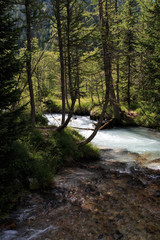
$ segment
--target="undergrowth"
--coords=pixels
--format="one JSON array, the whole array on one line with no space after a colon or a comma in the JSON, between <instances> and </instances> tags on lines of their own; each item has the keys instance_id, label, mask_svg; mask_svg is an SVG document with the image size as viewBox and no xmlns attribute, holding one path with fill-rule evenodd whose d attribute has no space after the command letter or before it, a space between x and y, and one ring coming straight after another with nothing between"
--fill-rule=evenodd
<instances>
[{"instance_id":1,"label":"undergrowth","mask_svg":"<svg viewBox=\"0 0 160 240\"><path fill-rule=\"evenodd\" d=\"M42 188L49 184L53 180L55 175L59 169L63 166L70 166L76 162L94 160L99 158L99 150L90 144L88 144L80 148L78 147L77 143L83 140L83 138L77 131L67 128L61 132L53 131L48 131L35 129L30 131L28 135L23 137L23 138L13 142L7 161L10 164L4 167L0 173L0 178L1 182L0 187L0 216L4 216L16 204L17 200L25 190L29 191L38 188ZM37 186L32 187L31 184L35 183L35 181Z\"/></svg>"}]
</instances>

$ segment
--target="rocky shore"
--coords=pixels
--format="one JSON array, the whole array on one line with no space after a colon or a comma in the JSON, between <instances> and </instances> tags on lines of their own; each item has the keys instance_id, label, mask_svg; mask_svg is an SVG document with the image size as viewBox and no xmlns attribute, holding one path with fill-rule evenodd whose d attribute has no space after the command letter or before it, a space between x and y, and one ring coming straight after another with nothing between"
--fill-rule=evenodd
<instances>
[{"instance_id":1,"label":"rocky shore","mask_svg":"<svg viewBox=\"0 0 160 240\"><path fill-rule=\"evenodd\" d=\"M36 239L41 240L136 240L160 240L160 171L146 168L137 163L132 154L128 162L129 153L124 151L115 152L110 149L103 149L101 152L101 161L79 164L73 167L62 169L57 175L51 186L38 192L34 192L20 199L18 206L6 220L1 222L1 226L0 239L7 240L32 240ZM120 162L118 158L123 159Z\"/></svg>"}]
</instances>

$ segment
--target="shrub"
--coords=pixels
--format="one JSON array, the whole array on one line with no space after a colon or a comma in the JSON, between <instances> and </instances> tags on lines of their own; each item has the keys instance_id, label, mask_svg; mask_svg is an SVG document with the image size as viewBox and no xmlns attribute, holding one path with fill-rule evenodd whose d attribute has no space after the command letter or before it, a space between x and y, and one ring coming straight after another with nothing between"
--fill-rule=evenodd
<instances>
[{"instance_id":1,"label":"shrub","mask_svg":"<svg viewBox=\"0 0 160 240\"><path fill-rule=\"evenodd\" d=\"M81 147L83 148L81 149L83 158L81 159L84 160L85 162L88 161L92 161L100 159L100 150L96 147L95 147L91 144L90 143Z\"/></svg>"},{"instance_id":2,"label":"shrub","mask_svg":"<svg viewBox=\"0 0 160 240\"><path fill-rule=\"evenodd\" d=\"M44 126L48 125L48 120L42 113L38 112L37 114L36 112L36 118L35 116L36 124L40 125L44 125L42 126L46 125Z\"/></svg>"},{"instance_id":3,"label":"shrub","mask_svg":"<svg viewBox=\"0 0 160 240\"><path fill-rule=\"evenodd\" d=\"M28 151L24 145L20 142L19 141L15 141L12 145L7 157L4 160L3 167L1 167L0 176L0 197L1 195L0 202L0 215L1 215L9 210L15 203L15 201L21 193L24 188L28 187L28 176L32 175L32 167L31 160L29 157Z\"/></svg>"},{"instance_id":4,"label":"shrub","mask_svg":"<svg viewBox=\"0 0 160 240\"><path fill-rule=\"evenodd\" d=\"M59 102L55 102L51 100L47 100L45 103L46 111L48 113L60 113L62 108L60 103Z\"/></svg>"},{"instance_id":5,"label":"shrub","mask_svg":"<svg viewBox=\"0 0 160 240\"><path fill-rule=\"evenodd\" d=\"M86 161L90 160L94 160L99 158L99 153L98 149L90 144L85 145L85 146L80 147L79 148L77 143L83 140L85 138L76 131L70 128L68 128L63 131L63 132L60 133L58 132L53 133L53 134L59 145L62 153L63 163L64 164L72 162L86 160Z\"/></svg>"},{"instance_id":6,"label":"shrub","mask_svg":"<svg viewBox=\"0 0 160 240\"><path fill-rule=\"evenodd\" d=\"M89 115L90 113L90 112L92 105L90 99L82 99L81 102L80 108L78 103L77 101L75 105L75 109L74 113L78 115Z\"/></svg>"},{"instance_id":7,"label":"shrub","mask_svg":"<svg viewBox=\"0 0 160 240\"><path fill-rule=\"evenodd\" d=\"M52 132L45 134L36 129L29 133L27 137L23 137L23 140L14 141L10 149L7 159L4 159L3 166L1 166L0 177L0 193L1 197L0 202L0 215L1 215L11 209L16 202L16 200L22 193L25 189L28 190L30 186L30 179L35 180L39 187L43 187L47 183L51 181L59 168L65 165L70 165L77 161L83 161L96 160L99 156L99 151L94 147L90 144L80 147L76 144L84 139L78 132L70 128L66 128L61 132Z\"/></svg>"},{"instance_id":8,"label":"shrub","mask_svg":"<svg viewBox=\"0 0 160 240\"><path fill-rule=\"evenodd\" d=\"M45 143L45 138L43 134L42 136L42 134L39 130L35 129L34 130L30 132L29 137L29 144L34 148L32 149L37 148L35 149L40 148L44 147Z\"/></svg>"}]
</instances>

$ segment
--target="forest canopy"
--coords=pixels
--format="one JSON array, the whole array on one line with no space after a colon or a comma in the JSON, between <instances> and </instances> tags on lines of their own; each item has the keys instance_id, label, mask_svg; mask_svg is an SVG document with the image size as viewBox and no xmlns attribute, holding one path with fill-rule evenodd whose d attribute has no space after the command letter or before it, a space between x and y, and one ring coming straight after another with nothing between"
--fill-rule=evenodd
<instances>
[{"instance_id":1,"label":"forest canopy","mask_svg":"<svg viewBox=\"0 0 160 240\"><path fill-rule=\"evenodd\" d=\"M136 119L137 123L147 126L156 127L159 125L159 113L160 109L159 100L160 71L159 60L159 50L160 46L159 29L159 17L160 5L159 1L145 0L141 1L132 0L120 1L116 0L110 1L99 1L53 0L47 1L38 0L18 1L14 1L12 12L16 22L16 26L22 30L18 40L19 48L19 59L23 64L23 68L18 75L14 75L18 85L21 90L21 105L30 102L31 114L31 120L34 125L36 112L53 111L58 111L62 112L62 121L64 124L65 112L73 112L83 114L90 114L90 112L99 115L102 110L106 97L106 91L108 91L108 105L105 115L120 120L123 112L135 111L139 118ZM106 78L108 74L108 81Z\"/></svg>"}]
</instances>

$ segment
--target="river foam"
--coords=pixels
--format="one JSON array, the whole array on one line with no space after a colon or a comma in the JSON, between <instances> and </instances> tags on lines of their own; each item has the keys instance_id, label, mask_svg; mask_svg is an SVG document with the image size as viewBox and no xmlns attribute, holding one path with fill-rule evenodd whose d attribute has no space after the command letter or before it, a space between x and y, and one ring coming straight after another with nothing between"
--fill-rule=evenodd
<instances>
[{"instance_id":1,"label":"river foam","mask_svg":"<svg viewBox=\"0 0 160 240\"><path fill-rule=\"evenodd\" d=\"M106 148L110 148L115 150L120 149L125 149L128 151L140 154L143 154L144 158L146 158L148 162L150 168L159 169L160 167L159 163L151 164L151 160L160 158L160 132L155 131L151 129L140 127L127 127L123 128L119 128L107 129L99 131L95 137L92 141L93 144L99 147ZM90 120L90 116L73 116L69 124L72 127L76 128L80 128L79 131L83 136L88 137L92 132L94 127L95 121ZM46 114L46 116L49 121L49 125L60 125L61 121L61 114ZM85 130L89 128L91 130Z\"/></svg>"}]
</instances>

